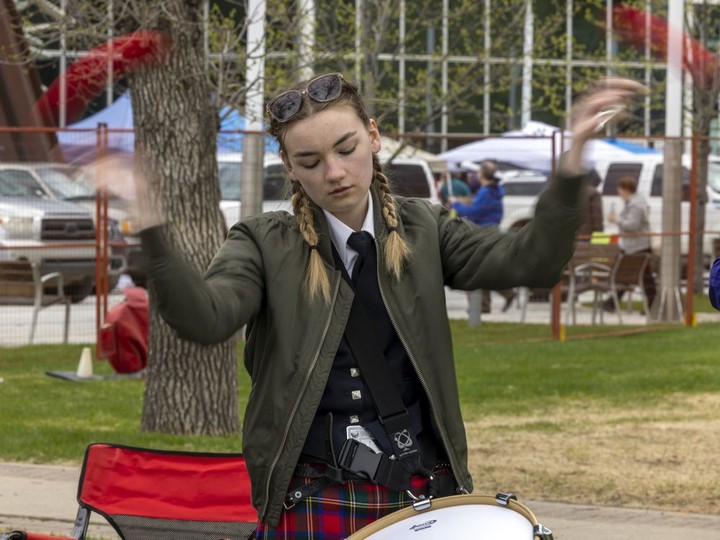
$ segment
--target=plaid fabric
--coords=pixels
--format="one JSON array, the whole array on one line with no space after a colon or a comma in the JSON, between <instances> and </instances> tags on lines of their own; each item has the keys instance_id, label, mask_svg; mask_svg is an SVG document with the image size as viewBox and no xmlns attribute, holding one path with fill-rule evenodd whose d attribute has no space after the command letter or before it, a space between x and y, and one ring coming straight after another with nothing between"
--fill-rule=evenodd
<instances>
[{"instance_id":1,"label":"plaid fabric","mask_svg":"<svg viewBox=\"0 0 720 540\"><path fill-rule=\"evenodd\" d=\"M283 510L277 528L271 528L259 521L256 538L267 540L341 540L376 520L411 504L413 500L407 493L391 491L386 487L363 480L354 480L339 484L333 484L305 499L289 510ZM415 496L428 494L428 478L421 476L414 476L412 480L412 492ZM288 491L307 483L313 482L315 478L299 477L292 478Z\"/></svg>"}]
</instances>

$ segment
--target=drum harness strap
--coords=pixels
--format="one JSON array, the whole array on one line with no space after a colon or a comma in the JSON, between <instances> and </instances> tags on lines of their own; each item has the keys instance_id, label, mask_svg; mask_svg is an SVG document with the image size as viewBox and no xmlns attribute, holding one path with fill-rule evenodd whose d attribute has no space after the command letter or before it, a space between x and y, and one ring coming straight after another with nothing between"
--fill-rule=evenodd
<instances>
[{"instance_id":1,"label":"drum harness strap","mask_svg":"<svg viewBox=\"0 0 720 540\"><path fill-rule=\"evenodd\" d=\"M401 398L395 381L377 341L368 337L374 335L367 313L356 294L352 304L345 332L347 339L360 368L360 372L372 395L378 415L392 445L393 455L389 456L384 453L377 453L363 442L350 438L345 441L336 460L332 442L332 415L328 415L328 434L326 441L327 467L319 479L291 491L285 496L284 505L288 510L305 498L317 492L332 483L364 478L385 486L394 491L406 491L414 500L419 499L410 492L412 474L423 471L433 479L433 475L422 466L419 441L410 424L410 416Z\"/></svg>"}]
</instances>

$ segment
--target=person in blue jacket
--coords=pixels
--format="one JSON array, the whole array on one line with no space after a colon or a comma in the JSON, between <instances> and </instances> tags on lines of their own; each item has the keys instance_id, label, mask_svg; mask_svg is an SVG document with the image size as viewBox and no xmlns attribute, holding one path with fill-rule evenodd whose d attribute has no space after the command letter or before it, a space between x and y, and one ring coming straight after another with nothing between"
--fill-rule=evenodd
<instances>
[{"instance_id":1,"label":"person in blue jacket","mask_svg":"<svg viewBox=\"0 0 720 540\"><path fill-rule=\"evenodd\" d=\"M500 185L497 177L495 164L490 161L485 161L480 164L479 178L480 186L470 204L464 204L455 197L448 197L452 207L456 212L458 216L465 217L474 223L481 226L492 225L499 225L503 216L503 204L504 190Z\"/></svg>"},{"instance_id":2,"label":"person in blue jacket","mask_svg":"<svg viewBox=\"0 0 720 540\"><path fill-rule=\"evenodd\" d=\"M459 216L466 218L479 226L499 226L503 216L503 203L504 191L496 174L496 165L491 161L483 161L480 165L479 178L480 186L470 204L464 204L455 197L449 197L451 206ZM511 305L516 295L515 291L511 289L497 291L504 297L505 301L503 312L507 311ZM491 298L490 291L482 290L482 313L491 313Z\"/></svg>"}]
</instances>

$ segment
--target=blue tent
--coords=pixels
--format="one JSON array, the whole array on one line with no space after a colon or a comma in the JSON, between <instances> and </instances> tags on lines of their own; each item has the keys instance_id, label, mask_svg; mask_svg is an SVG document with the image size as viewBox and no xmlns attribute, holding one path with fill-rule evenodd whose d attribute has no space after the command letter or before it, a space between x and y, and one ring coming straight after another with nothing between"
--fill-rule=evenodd
<instances>
[{"instance_id":1,"label":"blue tent","mask_svg":"<svg viewBox=\"0 0 720 540\"><path fill-rule=\"evenodd\" d=\"M614 138L606 138L605 141L622 149L635 154L659 154L659 151L653 148L627 141Z\"/></svg>"},{"instance_id":2,"label":"blue tent","mask_svg":"<svg viewBox=\"0 0 720 540\"><path fill-rule=\"evenodd\" d=\"M223 152L242 152L242 141L245 133L237 133L246 129L246 118L240 114L237 110L229 107L224 107L220 112L221 125L217 140L217 147L218 153ZM268 135L264 135L264 149L265 153L279 153L279 146L276 140L272 137Z\"/></svg>"},{"instance_id":3,"label":"blue tent","mask_svg":"<svg viewBox=\"0 0 720 540\"><path fill-rule=\"evenodd\" d=\"M89 153L94 154L97 142L97 136L96 131L99 124L106 124L109 130L108 135L108 147L125 152L133 152L134 146L133 117L130 93L126 92L118 98L109 106L95 114L68 126L68 130L58 132L58 139L67 160L74 161ZM241 152L244 133L240 132L245 129L246 119L238 111L225 106L220 112L221 122L221 128L217 140L218 153ZM276 153L279 149L276 141L271 136L264 136L266 153Z\"/></svg>"}]
</instances>

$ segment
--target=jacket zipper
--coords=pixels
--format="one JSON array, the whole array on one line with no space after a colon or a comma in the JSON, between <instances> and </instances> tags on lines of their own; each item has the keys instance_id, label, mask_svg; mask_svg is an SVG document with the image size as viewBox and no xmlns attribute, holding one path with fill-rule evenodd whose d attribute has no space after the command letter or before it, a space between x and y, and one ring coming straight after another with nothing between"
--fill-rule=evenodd
<instances>
[{"instance_id":1,"label":"jacket zipper","mask_svg":"<svg viewBox=\"0 0 720 540\"><path fill-rule=\"evenodd\" d=\"M332 302L319 344L314 356L311 364L306 374L302 387L286 424L278 451L270 465L265 488L265 503L262 511L260 515L264 516L267 510L270 500L270 482L285 445L290 428L299 406L300 402L309 382L310 378L318 359L320 351L325 340L332 318L333 308L336 302L339 288L340 280L336 280Z\"/></svg>"},{"instance_id":2,"label":"jacket zipper","mask_svg":"<svg viewBox=\"0 0 720 540\"><path fill-rule=\"evenodd\" d=\"M463 485L458 477L458 469L455 464L454 452L450 451L451 447L448 443L448 439L445 428L438 418L436 412L437 408L425 379L406 341L399 328L395 318L387 303L386 298L381 282L381 273L378 266L376 270L378 275L378 285L384 305L392 323L404 348L405 349L430 403L431 412L438 428L449 459L453 474L458 485L458 490L463 493L469 493ZM376 260L380 261L379 256Z\"/></svg>"}]
</instances>

